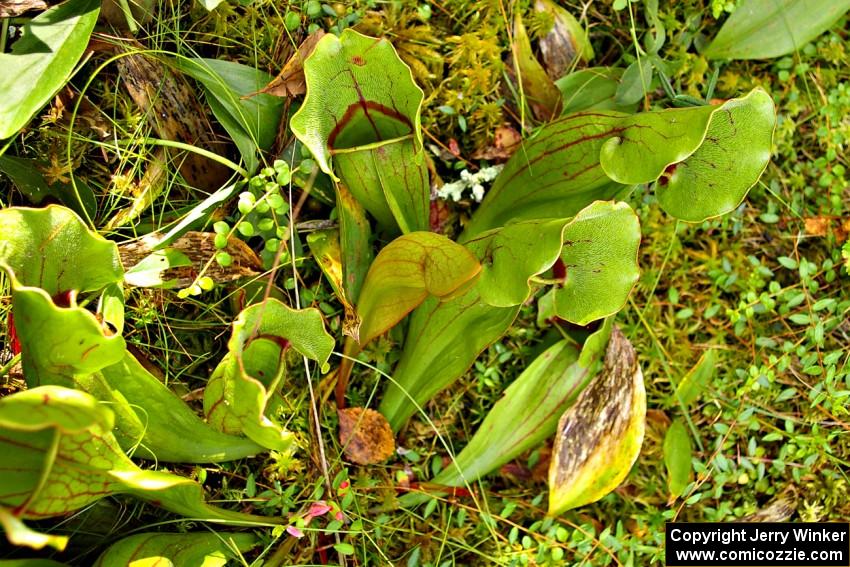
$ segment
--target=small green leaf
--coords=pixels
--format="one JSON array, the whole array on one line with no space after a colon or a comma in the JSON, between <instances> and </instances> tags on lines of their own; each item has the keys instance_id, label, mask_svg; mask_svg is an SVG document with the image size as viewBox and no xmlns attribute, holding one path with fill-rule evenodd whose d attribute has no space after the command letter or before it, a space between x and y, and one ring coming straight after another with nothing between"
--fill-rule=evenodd
<instances>
[{"instance_id":1,"label":"small green leaf","mask_svg":"<svg viewBox=\"0 0 850 567\"><path fill-rule=\"evenodd\" d=\"M286 369L285 352L291 347L304 356L325 366L334 346L334 341L325 329L321 311L314 309L293 310L276 299L271 299L248 307L241 312L233 324L233 331L228 344L228 353L214 371L204 392L204 411L210 424L224 433L243 434L258 444L271 450L288 451L292 449L293 435L274 419L276 411L284 406L277 391Z\"/></svg>"},{"instance_id":2,"label":"small green leaf","mask_svg":"<svg viewBox=\"0 0 850 567\"><path fill-rule=\"evenodd\" d=\"M477 259L464 247L439 234L427 232L416 232L400 236L380 251L367 274L357 306L360 321L359 342L362 347L395 325L430 296L446 299L468 289L482 269Z\"/></svg>"},{"instance_id":3,"label":"small green leaf","mask_svg":"<svg viewBox=\"0 0 850 567\"><path fill-rule=\"evenodd\" d=\"M691 480L692 469L691 460L693 450L689 433L683 422L675 419L666 432L663 448L665 466L667 470L667 480L668 490L672 498L680 497Z\"/></svg>"},{"instance_id":4,"label":"small green leaf","mask_svg":"<svg viewBox=\"0 0 850 567\"><path fill-rule=\"evenodd\" d=\"M211 532L189 533L162 533L153 532L136 534L122 539L108 547L95 562L94 567L108 567L120 565L160 565L172 567L223 567L231 560L239 559L236 552L242 553L256 547L259 542L255 535L248 533L217 533Z\"/></svg>"},{"instance_id":5,"label":"small green leaf","mask_svg":"<svg viewBox=\"0 0 850 567\"><path fill-rule=\"evenodd\" d=\"M792 53L830 28L850 9L850 0L743 0L727 20L715 38L705 51L705 56L710 59L768 59Z\"/></svg>"},{"instance_id":6,"label":"small green leaf","mask_svg":"<svg viewBox=\"0 0 850 567\"><path fill-rule=\"evenodd\" d=\"M653 66L645 57L635 61L627 68L623 74L616 92L615 99L616 104L624 106L638 103L646 94L650 87L653 77Z\"/></svg>"},{"instance_id":7,"label":"small green leaf","mask_svg":"<svg viewBox=\"0 0 850 567\"><path fill-rule=\"evenodd\" d=\"M45 11L24 24L21 29L21 37L12 46L11 53L0 53L0 67L4 70L0 80L0 139L9 138L22 129L68 80L83 54L98 17L101 2L97 0L67 0Z\"/></svg>"},{"instance_id":8,"label":"small green leaf","mask_svg":"<svg viewBox=\"0 0 850 567\"><path fill-rule=\"evenodd\" d=\"M712 381L717 363L717 349L708 349L690 371L682 378L677 387L676 394L679 400L686 408L696 400L705 388L707 384Z\"/></svg>"},{"instance_id":9,"label":"small green leaf","mask_svg":"<svg viewBox=\"0 0 850 567\"><path fill-rule=\"evenodd\" d=\"M549 514L556 515L596 501L615 489L626 477L639 454L644 435L646 407L646 398L642 374L633 347L616 326L612 331L605 357L604 367L582 392L578 399L563 415L559 421L549 471Z\"/></svg>"}]
</instances>

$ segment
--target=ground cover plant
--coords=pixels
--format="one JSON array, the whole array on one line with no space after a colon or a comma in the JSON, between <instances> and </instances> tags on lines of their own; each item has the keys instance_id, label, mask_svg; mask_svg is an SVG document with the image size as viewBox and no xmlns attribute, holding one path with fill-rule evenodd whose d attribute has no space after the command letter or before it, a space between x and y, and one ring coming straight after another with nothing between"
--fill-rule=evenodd
<instances>
[{"instance_id":1,"label":"ground cover plant","mask_svg":"<svg viewBox=\"0 0 850 567\"><path fill-rule=\"evenodd\" d=\"M847 131L846 2L720 2L497 2L345 3L250 1L181 3L66 0L60 3L16 2L2 6L0 105L0 257L4 345L0 399L0 521L5 537L0 564L123 565L142 560L180 565L401 564L411 565L648 564L662 561L664 520L846 520L849 268L845 139Z\"/></svg>"}]
</instances>

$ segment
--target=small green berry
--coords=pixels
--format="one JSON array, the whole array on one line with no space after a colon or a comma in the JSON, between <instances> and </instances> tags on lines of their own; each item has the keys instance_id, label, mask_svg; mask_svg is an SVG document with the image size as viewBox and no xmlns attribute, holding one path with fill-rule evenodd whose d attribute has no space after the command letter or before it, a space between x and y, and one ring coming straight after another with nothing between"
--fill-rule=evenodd
<instances>
[{"instance_id":1,"label":"small green berry","mask_svg":"<svg viewBox=\"0 0 850 567\"><path fill-rule=\"evenodd\" d=\"M230 266L233 262L232 256L226 252L220 252L216 254L215 258L218 264L222 267L226 267Z\"/></svg>"},{"instance_id":2,"label":"small green berry","mask_svg":"<svg viewBox=\"0 0 850 567\"><path fill-rule=\"evenodd\" d=\"M219 235L227 235L230 231L230 227L228 223L224 221L216 221L213 226L214 232Z\"/></svg>"},{"instance_id":3,"label":"small green berry","mask_svg":"<svg viewBox=\"0 0 850 567\"><path fill-rule=\"evenodd\" d=\"M247 221L243 221L237 225L237 229L242 235L246 237L250 237L255 234L255 230L254 225Z\"/></svg>"},{"instance_id":4,"label":"small green berry","mask_svg":"<svg viewBox=\"0 0 850 567\"><path fill-rule=\"evenodd\" d=\"M275 238L271 238L265 242L265 249L271 252L276 252L279 248L280 244L280 240Z\"/></svg>"},{"instance_id":5,"label":"small green berry","mask_svg":"<svg viewBox=\"0 0 850 567\"><path fill-rule=\"evenodd\" d=\"M216 234L214 240L214 244L216 248L220 250L226 248L228 243L228 239L227 234Z\"/></svg>"},{"instance_id":6,"label":"small green berry","mask_svg":"<svg viewBox=\"0 0 850 567\"><path fill-rule=\"evenodd\" d=\"M239 211L244 215L249 214L254 208L254 204L245 200L239 199L237 206Z\"/></svg>"},{"instance_id":7,"label":"small green berry","mask_svg":"<svg viewBox=\"0 0 850 567\"><path fill-rule=\"evenodd\" d=\"M315 166L315 161L311 159L304 159L299 165L299 170L305 174L310 173Z\"/></svg>"},{"instance_id":8,"label":"small green berry","mask_svg":"<svg viewBox=\"0 0 850 567\"><path fill-rule=\"evenodd\" d=\"M177 294L178 298L183 299L189 298L190 292L188 288L184 288L184 289L179 290Z\"/></svg>"},{"instance_id":9,"label":"small green berry","mask_svg":"<svg viewBox=\"0 0 850 567\"><path fill-rule=\"evenodd\" d=\"M265 214L270 210L270 206L267 200L262 200L255 205L255 209L257 213L261 214Z\"/></svg>"},{"instance_id":10,"label":"small green berry","mask_svg":"<svg viewBox=\"0 0 850 567\"><path fill-rule=\"evenodd\" d=\"M556 547L551 550L551 557L553 561L559 561L563 559L564 555L564 549L560 547Z\"/></svg>"},{"instance_id":11,"label":"small green berry","mask_svg":"<svg viewBox=\"0 0 850 567\"><path fill-rule=\"evenodd\" d=\"M316 0L310 0L306 5L306 11L307 15L311 18L316 18L322 14L322 6L320 2Z\"/></svg>"},{"instance_id":12,"label":"small green berry","mask_svg":"<svg viewBox=\"0 0 850 567\"><path fill-rule=\"evenodd\" d=\"M207 291L214 289L215 285L214 281L211 277L207 276L203 276L197 280L197 284L202 290Z\"/></svg>"},{"instance_id":13,"label":"small green berry","mask_svg":"<svg viewBox=\"0 0 850 567\"><path fill-rule=\"evenodd\" d=\"M274 220L270 218L264 218L258 222L257 226L259 230L264 232L273 230L275 225Z\"/></svg>"},{"instance_id":14,"label":"small green berry","mask_svg":"<svg viewBox=\"0 0 850 567\"><path fill-rule=\"evenodd\" d=\"M270 178L275 174L275 170L274 169L270 167L262 168L261 175L266 178Z\"/></svg>"},{"instance_id":15,"label":"small green berry","mask_svg":"<svg viewBox=\"0 0 850 567\"><path fill-rule=\"evenodd\" d=\"M291 32L296 30L301 24L301 19L299 15L294 12L290 11L286 13L284 20L284 24L287 30Z\"/></svg>"}]
</instances>

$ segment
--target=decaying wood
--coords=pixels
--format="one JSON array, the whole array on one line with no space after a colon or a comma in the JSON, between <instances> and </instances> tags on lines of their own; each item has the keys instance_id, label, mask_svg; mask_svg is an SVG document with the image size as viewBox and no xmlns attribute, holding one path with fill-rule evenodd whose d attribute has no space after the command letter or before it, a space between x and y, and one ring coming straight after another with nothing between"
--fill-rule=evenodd
<instances>
[{"instance_id":1,"label":"decaying wood","mask_svg":"<svg viewBox=\"0 0 850 567\"><path fill-rule=\"evenodd\" d=\"M44 10L48 8L48 4L43 0L4 0L0 2L0 18L8 18L20 16L31 10Z\"/></svg>"},{"instance_id":2,"label":"decaying wood","mask_svg":"<svg viewBox=\"0 0 850 567\"><path fill-rule=\"evenodd\" d=\"M306 93L306 82L303 69L303 62L314 50L318 42L325 34L323 30L318 30L304 40L293 55L286 63L279 74L259 92L280 97L288 97Z\"/></svg>"},{"instance_id":3,"label":"decaying wood","mask_svg":"<svg viewBox=\"0 0 850 567\"><path fill-rule=\"evenodd\" d=\"M192 265L166 269L161 276L162 281L174 281L177 287L185 287L192 284L199 275L209 276L217 283L226 283L245 277L251 277L262 273L262 262L253 250L242 240L231 237L225 250L233 259L233 263L227 267L223 267L211 259L220 251L214 245L215 233L190 231L172 243L169 247L178 250L188 257ZM137 264L151 253L158 240L158 235L152 234L140 240L119 246L119 251L122 263L126 270Z\"/></svg>"}]
</instances>

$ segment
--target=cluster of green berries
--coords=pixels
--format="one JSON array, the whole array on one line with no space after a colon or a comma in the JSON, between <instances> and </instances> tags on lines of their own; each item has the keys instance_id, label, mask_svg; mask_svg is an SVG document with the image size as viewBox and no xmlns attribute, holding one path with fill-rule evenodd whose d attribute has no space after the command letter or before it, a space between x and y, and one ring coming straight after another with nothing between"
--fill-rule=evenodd
<instances>
[{"instance_id":1,"label":"cluster of green berries","mask_svg":"<svg viewBox=\"0 0 850 567\"><path fill-rule=\"evenodd\" d=\"M286 220L290 205L281 193L282 189L290 184L291 174L289 166L285 161L276 160L272 167L266 167L248 181L244 191L240 193L237 206L240 216L234 227L225 221L219 221L214 224L215 238L215 246L218 250L215 259L221 267L229 267L234 260L226 250L229 236L235 231L246 240L255 236L262 237L265 246L260 254L264 267L270 267L281 245L281 240L286 238L287 224Z\"/></svg>"}]
</instances>

